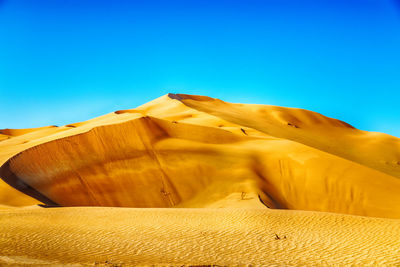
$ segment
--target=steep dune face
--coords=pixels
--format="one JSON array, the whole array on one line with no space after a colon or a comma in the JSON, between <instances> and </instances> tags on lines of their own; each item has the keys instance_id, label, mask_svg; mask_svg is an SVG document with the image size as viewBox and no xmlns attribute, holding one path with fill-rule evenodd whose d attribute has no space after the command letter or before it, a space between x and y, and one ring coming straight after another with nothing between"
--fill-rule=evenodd
<instances>
[{"instance_id":1,"label":"steep dune face","mask_svg":"<svg viewBox=\"0 0 400 267\"><path fill-rule=\"evenodd\" d=\"M261 207L323 211L392 218L400 218L400 164L400 140L387 135L360 131L343 122L310 111L262 105L233 104L207 97L169 94L132 110L122 110L85 122L27 133L0 142L0 159L4 163L0 170L0 177L13 187L45 203L68 206L179 207Z\"/></svg>"},{"instance_id":2,"label":"steep dune face","mask_svg":"<svg viewBox=\"0 0 400 267\"><path fill-rule=\"evenodd\" d=\"M212 149L202 148L192 151L182 148L155 147L159 144L173 138L190 143L199 140L204 140L204 144L234 143L240 141L242 138L224 130L188 125L183 125L148 117L143 117L120 124L97 127L88 132L60 139L37 146L27 150L14 157L3 166L1 176L10 178L7 182L11 183L17 179L24 181L51 200L62 205L87 205L110 206L151 207L163 207L174 206L191 197L207 185L208 176L212 175L214 167L210 164L199 162L194 159L186 160L184 155L197 154L204 154L205 159L216 156L208 156L207 152ZM189 134L196 132L196 136ZM38 160L32 161L33 157Z\"/></svg>"}]
</instances>

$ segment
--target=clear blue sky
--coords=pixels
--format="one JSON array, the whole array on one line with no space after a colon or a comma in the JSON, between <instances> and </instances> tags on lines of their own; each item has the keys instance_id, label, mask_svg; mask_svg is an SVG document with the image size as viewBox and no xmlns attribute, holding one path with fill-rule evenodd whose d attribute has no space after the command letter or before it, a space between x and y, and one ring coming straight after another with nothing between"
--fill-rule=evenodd
<instances>
[{"instance_id":1,"label":"clear blue sky","mask_svg":"<svg viewBox=\"0 0 400 267\"><path fill-rule=\"evenodd\" d=\"M308 109L343 120L363 130L378 131L400 136L400 0L244 0L240 1L230 0L139 1L31 0L0 0L0 128L18 128L59 125L85 120L119 109L133 108L169 92L207 95L233 102L270 104Z\"/></svg>"}]
</instances>

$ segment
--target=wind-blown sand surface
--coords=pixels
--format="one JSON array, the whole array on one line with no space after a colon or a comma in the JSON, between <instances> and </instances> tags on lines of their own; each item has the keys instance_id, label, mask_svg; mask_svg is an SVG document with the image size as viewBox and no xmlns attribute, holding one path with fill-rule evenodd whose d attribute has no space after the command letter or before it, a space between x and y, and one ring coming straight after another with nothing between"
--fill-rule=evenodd
<instances>
[{"instance_id":1,"label":"wind-blown sand surface","mask_svg":"<svg viewBox=\"0 0 400 267\"><path fill-rule=\"evenodd\" d=\"M22 130L0 130L0 176L5 182L0 181L0 264L33 265L77 264L128 265L196 265L207 264L230 265L372 265L377 264L400 265L400 139L384 134L361 131L343 122L306 110L263 105L233 104L209 97L168 94L135 109L118 111L87 121L59 127L53 126ZM43 208L31 206L41 202L50 205L88 207L73 207Z\"/></svg>"},{"instance_id":2,"label":"wind-blown sand surface","mask_svg":"<svg viewBox=\"0 0 400 267\"><path fill-rule=\"evenodd\" d=\"M27 209L16 209L9 211L0 211L1 254L0 263L9 263L32 259L50 263L78 263L92 265L96 262L131 265L138 264L192 265L207 264L230 265L269 265L278 263L282 265L346 265L355 264L362 266L377 264L400 265L399 250L400 225L397 220L364 217L315 212L260 209L157 209L77 207L79 208Z\"/></svg>"}]
</instances>

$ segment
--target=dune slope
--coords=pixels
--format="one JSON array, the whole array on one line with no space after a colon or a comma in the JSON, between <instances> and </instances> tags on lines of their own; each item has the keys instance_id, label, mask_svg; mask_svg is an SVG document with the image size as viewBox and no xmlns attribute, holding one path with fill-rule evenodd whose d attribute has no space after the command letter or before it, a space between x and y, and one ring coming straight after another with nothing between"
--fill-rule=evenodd
<instances>
[{"instance_id":1,"label":"dune slope","mask_svg":"<svg viewBox=\"0 0 400 267\"><path fill-rule=\"evenodd\" d=\"M400 178L400 139L381 133L373 133L358 130L346 123L335 119L329 118L317 113L303 109L276 107L277 106L234 104L225 102L217 99L179 94L170 94L171 97L180 101L186 105L197 110L211 114L226 120L240 125L249 127L279 138L289 139L353 161L378 170L394 176Z\"/></svg>"}]
</instances>

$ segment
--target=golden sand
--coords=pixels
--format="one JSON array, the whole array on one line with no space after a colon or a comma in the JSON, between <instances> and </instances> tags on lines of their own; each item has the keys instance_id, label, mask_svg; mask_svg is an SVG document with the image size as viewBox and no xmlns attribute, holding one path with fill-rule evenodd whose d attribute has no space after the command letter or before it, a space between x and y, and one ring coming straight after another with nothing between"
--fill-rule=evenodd
<instances>
[{"instance_id":1,"label":"golden sand","mask_svg":"<svg viewBox=\"0 0 400 267\"><path fill-rule=\"evenodd\" d=\"M0 263L20 263L32 259L51 264L61 263L66 264L79 263L85 265L100 263L124 264L125 266L158 264L168 266L216 264L234 266L250 264L256 266L278 264L288 266L356 265L361 266L377 264L396 265L400 264L399 251L400 224L397 220L373 218L318 212L260 209L160 209L75 207L71 208L28 209L24 208L0 211L0 252Z\"/></svg>"},{"instance_id":2,"label":"golden sand","mask_svg":"<svg viewBox=\"0 0 400 267\"><path fill-rule=\"evenodd\" d=\"M384 134L361 131L343 122L306 110L263 105L233 104L209 97L169 94L132 110L121 110L87 121L59 127L49 127L21 130L0 130L0 177L7 182L0 181L0 265L109 264L141 265L152 264L285 265L347 265L400 264L400 204L400 139ZM39 201L46 204L68 206L104 206L102 207L41 208L33 205Z\"/></svg>"}]
</instances>

